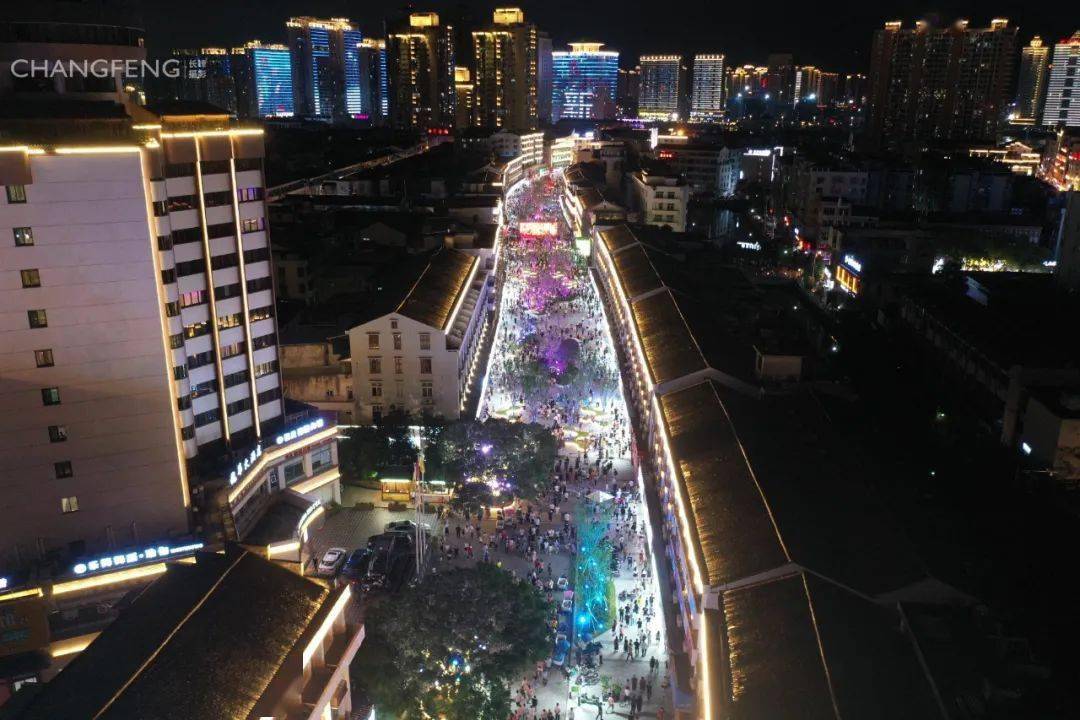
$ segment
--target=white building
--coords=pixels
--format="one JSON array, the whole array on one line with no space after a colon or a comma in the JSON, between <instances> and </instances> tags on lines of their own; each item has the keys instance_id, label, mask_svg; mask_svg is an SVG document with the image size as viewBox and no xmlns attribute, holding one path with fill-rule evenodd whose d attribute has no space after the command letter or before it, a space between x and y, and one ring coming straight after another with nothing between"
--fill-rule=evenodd
<instances>
[{"instance_id":1,"label":"white building","mask_svg":"<svg viewBox=\"0 0 1080 720\"><path fill-rule=\"evenodd\" d=\"M631 189L641 216L641 222L651 225L665 226L676 232L685 232L687 224L687 207L689 199L689 185L681 176L642 169L630 175Z\"/></svg>"},{"instance_id":2,"label":"white building","mask_svg":"<svg viewBox=\"0 0 1080 720\"><path fill-rule=\"evenodd\" d=\"M453 419L459 416L470 394L479 389L478 351L488 327L489 299L492 284L486 262L477 255L450 248L437 252L394 310L352 328L349 333L356 405L354 417L360 423L379 423L387 413L406 412L415 416L427 414Z\"/></svg>"},{"instance_id":3,"label":"white building","mask_svg":"<svg viewBox=\"0 0 1080 720\"><path fill-rule=\"evenodd\" d=\"M0 553L22 564L46 549L80 542L71 549L118 547L188 531L189 482L187 460L257 443L265 426L282 420L272 277L263 198L262 130L233 127L228 116L153 115L137 108L148 119L107 121L127 127L125 141L87 139L94 122L56 126L56 140L47 144L10 144L0 152L0 233L14 240L0 247L0 396L7 412L0 422L0 510L6 519L0 532Z\"/></svg>"},{"instance_id":4,"label":"white building","mask_svg":"<svg viewBox=\"0 0 1080 720\"><path fill-rule=\"evenodd\" d=\"M694 56L690 120L695 121L708 122L722 119L725 108L724 88L725 84L724 54L699 54Z\"/></svg>"},{"instance_id":5,"label":"white building","mask_svg":"<svg viewBox=\"0 0 1080 720\"><path fill-rule=\"evenodd\" d=\"M544 132L516 133L503 129L491 135L488 139L488 143L493 154L501 159L512 159L520 156L524 167L529 167L543 163L544 157Z\"/></svg>"},{"instance_id":6,"label":"white building","mask_svg":"<svg viewBox=\"0 0 1080 720\"><path fill-rule=\"evenodd\" d=\"M1053 127L1061 125L1068 127L1080 127L1080 98L1077 94L1077 81L1080 77L1080 29L1069 38L1061 40L1055 44L1051 65L1046 97L1042 115L1042 124Z\"/></svg>"}]
</instances>

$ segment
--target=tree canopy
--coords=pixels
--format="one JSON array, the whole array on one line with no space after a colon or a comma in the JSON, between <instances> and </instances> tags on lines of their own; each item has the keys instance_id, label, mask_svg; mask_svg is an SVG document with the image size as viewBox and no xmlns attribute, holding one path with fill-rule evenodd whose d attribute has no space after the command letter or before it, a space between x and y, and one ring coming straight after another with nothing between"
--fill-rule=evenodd
<instances>
[{"instance_id":1,"label":"tree canopy","mask_svg":"<svg viewBox=\"0 0 1080 720\"><path fill-rule=\"evenodd\" d=\"M544 657L549 650L548 604L531 585L492 565L481 563L474 567L456 569L446 573L427 576L421 583L397 596L381 598L369 606L365 623L369 633L354 668L360 683L370 693L381 715L397 718L443 717L449 720L504 720L509 712L510 694L506 683L524 667Z\"/></svg>"}]
</instances>

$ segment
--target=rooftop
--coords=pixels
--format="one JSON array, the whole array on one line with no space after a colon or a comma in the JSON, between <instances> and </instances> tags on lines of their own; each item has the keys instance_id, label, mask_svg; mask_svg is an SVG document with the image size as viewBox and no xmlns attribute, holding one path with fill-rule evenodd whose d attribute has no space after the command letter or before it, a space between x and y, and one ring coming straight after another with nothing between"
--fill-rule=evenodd
<instances>
[{"instance_id":1,"label":"rooftop","mask_svg":"<svg viewBox=\"0 0 1080 720\"><path fill-rule=\"evenodd\" d=\"M399 314L435 328L443 329L458 303L458 299L469 290L469 276L479 261L476 257L454 249L441 249L432 256L427 266L395 310Z\"/></svg>"},{"instance_id":2,"label":"rooftop","mask_svg":"<svg viewBox=\"0 0 1080 720\"><path fill-rule=\"evenodd\" d=\"M173 718L246 717L265 690L287 656L330 594L326 587L240 549L231 548L224 554L200 554L195 565L176 564L140 593L131 606L37 695L20 716L22 720L66 718Z\"/></svg>"}]
</instances>

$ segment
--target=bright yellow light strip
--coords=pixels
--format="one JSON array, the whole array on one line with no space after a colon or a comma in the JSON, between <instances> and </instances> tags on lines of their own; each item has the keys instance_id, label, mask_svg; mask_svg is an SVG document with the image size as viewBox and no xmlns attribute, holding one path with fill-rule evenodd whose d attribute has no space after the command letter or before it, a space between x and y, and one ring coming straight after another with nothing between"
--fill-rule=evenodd
<instances>
[{"instance_id":1,"label":"bright yellow light strip","mask_svg":"<svg viewBox=\"0 0 1080 720\"><path fill-rule=\"evenodd\" d=\"M61 155L105 154L128 153L138 153L142 149L141 146L124 146L103 146L95 147L91 146L69 147L59 147L55 148L54 153Z\"/></svg>"},{"instance_id":2,"label":"bright yellow light strip","mask_svg":"<svg viewBox=\"0 0 1080 720\"><path fill-rule=\"evenodd\" d=\"M157 563L149 565L130 568L110 573L75 580L54 585L52 589L52 595L56 596L110 585L155 576L165 572L167 568L165 563Z\"/></svg>"},{"instance_id":3,"label":"bright yellow light strip","mask_svg":"<svg viewBox=\"0 0 1080 720\"><path fill-rule=\"evenodd\" d=\"M307 529L314 521L325 513L325 505L319 505L304 519L302 523L297 529L298 533L301 537L305 537Z\"/></svg>"},{"instance_id":4,"label":"bright yellow light strip","mask_svg":"<svg viewBox=\"0 0 1080 720\"><path fill-rule=\"evenodd\" d=\"M455 321L458 313L468 293L476 274L480 259L474 256L467 282L463 286L452 312L448 319L443 331L444 334L449 332Z\"/></svg>"},{"instance_id":5,"label":"bright yellow light strip","mask_svg":"<svg viewBox=\"0 0 1080 720\"><path fill-rule=\"evenodd\" d=\"M131 127L136 130L160 130L163 126L160 124L136 124Z\"/></svg>"},{"instance_id":6,"label":"bright yellow light strip","mask_svg":"<svg viewBox=\"0 0 1080 720\"><path fill-rule=\"evenodd\" d=\"M267 554L271 558L299 551L300 547L300 540L291 540L272 544L267 546Z\"/></svg>"},{"instance_id":7,"label":"bright yellow light strip","mask_svg":"<svg viewBox=\"0 0 1080 720\"><path fill-rule=\"evenodd\" d=\"M237 129L181 132L165 132L161 133L161 137L166 138L188 138L211 137L252 136L260 136L264 134L264 130L257 128L236 128Z\"/></svg>"},{"instance_id":8,"label":"bright yellow light strip","mask_svg":"<svg viewBox=\"0 0 1080 720\"><path fill-rule=\"evenodd\" d=\"M661 413L658 400L653 396L652 401L658 428L670 474L670 485L675 489L676 503L680 523L680 527L686 549L683 554L689 559L696 593L701 594L703 590L703 582L700 567L698 562L696 546L693 542L690 532L690 521L679 478L677 469L674 462L667 433L666 422Z\"/></svg>"},{"instance_id":9,"label":"bright yellow light strip","mask_svg":"<svg viewBox=\"0 0 1080 720\"><path fill-rule=\"evenodd\" d=\"M707 618L703 610L699 617L699 651L701 655L701 672L699 676L703 684L702 705L703 712L702 716L703 720L712 720L712 679L709 668L708 655L708 649Z\"/></svg>"},{"instance_id":10,"label":"bright yellow light strip","mask_svg":"<svg viewBox=\"0 0 1080 720\"><path fill-rule=\"evenodd\" d=\"M299 444L283 444L265 452L248 471L244 479L237 483L236 487L229 493L228 500L230 505L241 495L248 490L251 485L269 462L276 460L300 447L313 444L336 436L338 426L334 425L312 435L302 438L303 442Z\"/></svg>"},{"instance_id":11,"label":"bright yellow light strip","mask_svg":"<svg viewBox=\"0 0 1080 720\"><path fill-rule=\"evenodd\" d=\"M339 470L332 470L291 486L291 489L299 493L304 494L311 492L339 479L341 474Z\"/></svg>"},{"instance_id":12,"label":"bright yellow light strip","mask_svg":"<svg viewBox=\"0 0 1080 720\"><path fill-rule=\"evenodd\" d=\"M51 644L49 650L50 656L55 659L82 652L100 635L100 632L94 632L88 634L57 641Z\"/></svg>"},{"instance_id":13,"label":"bright yellow light strip","mask_svg":"<svg viewBox=\"0 0 1080 720\"><path fill-rule=\"evenodd\" d=\"M323 621L319 629L305 648L302 655L302 667L305 668L309 666L315 653L321 645L334 623L343 611L346 604L351 596L350 586L346 585L342 593L336 601L333 608Z\"/></svg>"},{"instance_id":14,"label":"bright yellow light strip","mask_svg":"<svg viewBox=\"0 0 1080 720\"><path fill-rule=\"evenodd\" d=\"M42 597L44 593L41 588L31 588L33 589L22 590L0 595L0 602L2 602L29 597Z\"/></svg>"}]
</instances>

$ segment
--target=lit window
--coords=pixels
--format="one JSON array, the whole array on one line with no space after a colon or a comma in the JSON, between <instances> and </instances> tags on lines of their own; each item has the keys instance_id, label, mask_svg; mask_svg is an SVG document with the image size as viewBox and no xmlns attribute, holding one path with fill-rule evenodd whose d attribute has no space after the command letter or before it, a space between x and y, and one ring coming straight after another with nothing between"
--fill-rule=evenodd
<instances>
[{"instance_id":1,"label":"lit window","mask_svg":"<svg viewBox=\"0 0 1080 720\"><path fill-rule=\"evenodd\" d=\"M62 498L61 505L63 514L77 512L79 509L78 501L76 496Z\"/></svg>"},{"instance_id":2,"label":"lit window","mask_svg":"<svg viewBox=\"0 0 1080 720\"><path fill-rule=\"evenodd\" d=\"M26 189L25 185L8 185L6 188L7 199L9 203L16 204L27 203Z\"/></svg>"},{"instance_id":3,"label":"lit window","mask_svg":"<svg viewBox=\"0 0 1080 720\"><path fill-rule=\"evenodd\" d=\"M50 367L54 365L53 351L50 349L34 350L36 365L38 367Z\"/></svg>"},{"instance_id":4,"label":"lit window","mask_svg":"<svg viewBox=\"0 0 1080 720\"><path fill-rule=\"evenodd\" d=\"M13 229L15 245L18 246L30 246L34 245L34 240L32 230L30 227L17 227Z\"/></svg>"},{"instance_id":5,"label":"lit window","mask_svg":"<svg viewBox=\"0 0 1080 720\"><path fill-rule=\"evenodd\" d=\"M52 387L50 388L45 388L41 389L41 392L43 404L47 406L60 404L60 395L58 387Z\"/></svg>"},{"instance_id":6,"label":"lit window","mask_svg":"<svg viewBox=\"0 0 1080 720\"><path fill-rule=\"evenodd\" d=\"M30 328L42 328L47 327L48 323L46 310L42 309L28 310L28 319Z\"/></svg>"},{"instance_id":7,"label":"lit window","mask_svg":"<svg viewBox=\"0 0 1080 720\"><path fill-rule=\"evenodd\" d=\"M21 279L23 288L36 288L41 286L39 269L25 269L20 271Z\"/></svg>"}]
</instances>

